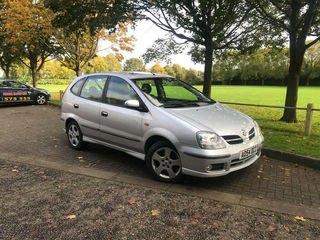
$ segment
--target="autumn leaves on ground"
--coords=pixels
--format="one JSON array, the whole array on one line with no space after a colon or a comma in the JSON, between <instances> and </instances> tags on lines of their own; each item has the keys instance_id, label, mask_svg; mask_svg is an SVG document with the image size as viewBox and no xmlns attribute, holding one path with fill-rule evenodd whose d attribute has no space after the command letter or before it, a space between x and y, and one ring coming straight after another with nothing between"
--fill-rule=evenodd
<instances>
[{"instance_id":1,"label":"autumn leaves on ground","mask_svg":"<svg viewBox=\"0 0 320 240\"><path fill-rule=\"evenodd\" d=\"M4 161L0 161L0 186L3 196L0 200L2 216L0 223L0 238L8 239L13 236L18 239L73 239L76 235L78 239L219 239L295 239L303 237L305 239L313 239L320 234L320 223L300 216L292 216L238 206L234 206L190 196L153 190L104 180L21 164L14 164Z\"/></svg>"}]
</instances>

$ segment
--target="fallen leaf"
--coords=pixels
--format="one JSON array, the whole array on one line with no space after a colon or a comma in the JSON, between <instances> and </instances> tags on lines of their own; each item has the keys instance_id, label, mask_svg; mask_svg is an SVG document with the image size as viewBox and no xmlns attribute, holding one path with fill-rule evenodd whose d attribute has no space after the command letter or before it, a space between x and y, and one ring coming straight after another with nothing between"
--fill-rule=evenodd
<instances>
[{"instance_id":1,"label":"fallen leaf","mask_svg":"<svg viewBox=\"0 0 320 240\"><path fill-rule=\"evenodd\" d=\"M160 210L159 209L155 209L151 211L153 217L154 216L159 216L160 214Z\"/></svg>"},{"instance_id":2,"label":"fallen leaf","mask_svg":"<svg viewBox=\"0 0 320 240\"><path fill-rule=\"evenodd\" d=\"M131 205L135 204L136 203L135 200L131 199L127 201L129 202L128 203Z\"/></svg>"},{"instance_id":3,"label":"fallen leaf","mask_svg":"<svg viewBox=\"0 0 320 240\"><path fill-rule=\"evenodd\" d=\"M291 140L288 140L287 138L286 142L291 143Z\"/></svg>"},{"instance_id":4,"label":"fallen leaf","mask_svg":"<svg viewBox=\"0 0 320 240\"><path fill-rule=\"evenodd\" d=\"M275 229L276 228L270 225L267 229L269 231L274 231Z\"/></svg>"},{"instance_id":5,"label":"fallen leaf","mask_svg":"<svg viewBox=\"0 0 320 240\"><path fill-rule=\"evenodd\" d=\"M82 156L80 156L76 158L80 159L84 159L83 158Z\"/></svg>"},{"instance_id":6,"label":"fallen leaf","mask_svg":"<svg viewBox=\"0 0 320 240\"><path fill-rule=\"evenodd\" d=\"M289 227L285 226L284 225L284 229L288 232L290 232L290 231Z\"/></svg>"},{"instance_id":7,"label":"fallen leaf","mask_svg":"<svg viewBox=\"0 0 320 240\"><path fill-rule=\"evenodd\" d=\"M219 208L223 208L223 205L221 204L217 204L216 207Z\"/></svg>"},{"instance_id":8,"label":"fallen leaf","mask_svg":"<svg viewBox=\"0 0 320 240\"><path fill-rule=\"evenodd\" d=\"M199 214L195 214L193 217L196 219L200 219L202 216Z\"/></svg>"},{"instance_id":9,"label":"fallen leaf","mask_svg":"<svg viewBox=\"0 0 320 240\"><path fill-rule=\"evenodd\" d=\"M84 163L85 161L86 160L81 160L83 159L79 160L79 162Z\"/></svg>"},{"instance_id":10,"label":"fallen leaf","mask_svg":"<svg viewBox=\"0 0 320 240\"><path fill-rule=\"evenodd\" d=\"M57 146L59 145L54 145L55 148L59 147Z\"/></svg>"},{"instance_id":11,"label":"fallen leaf","mask_svg":"<svg viewBox=\"0 0 320 240\"><path fill-rule=\"evenodd\" d=\"M212 224L214 228L217 228L219 226L218 223L214 222L212 223L214 224Z\"/></svg>"},{"instance_id":12,"label":"fallen leaf","mask_svg":"<svg viewBox=\"0 0 320 240\"><path fill-rule=\"evenodd\" d=\"M86 165L85 168L89 168L94 164L90 163Z\"/></svg>"},{"instance_id":13,"label":"fallen leaf","mask_svg":"<svg viewBox=\"0 0 320 240\"><path fill-rule=\"evenodd\" d=\"M12 169L12 172L20 172L16 169Z\"/></svg>"},{"instance_id":14,"label":"fallen leaf","mask_svg":"<svg viewBox=\"0 0 320 240\"><path fill-rule=\"evenodd\" d=\"M76 218L76 215L69 215L65 218L70 219L72 219Z\"/></svg>"},{"instance_id":15,"label":"fallen leaf","mask_svg":"<svg viewBox=\"0 0 320 240\"><path fill-rule=\"evenodd\" d=\"M260 179L260 175L257 175L257 179Z\"/></svg>"},{"instance_id":16,"label":"fallen leaf","mask_svg":"<svg viewBox=\"0 0 320 240\"><path fill-rule=\"evenodd\" d=\"M265 198L263 196L259 195L258 194L257 198L261 199Z\"/></svg>"},{"instance_id":17,"label":"fallen leaf","mask_svg":"<svg viewBox=\"0 0 320 240\"><path fill-rule=\"evenodd\" d=\"M264 160L266 158L268 157L265 155L263 155Z\"/></svg>"},{"instance_id":18,"label":"fallen leaf","mask_svg":"<svg viewBox=\"0 0 320 240\"><path fill-rule=\"evenodd\" d=\"M298 216L296 216L295 219L298 220L302 221L306 221L307 220L302 217Z\"/></svg>"},{"instance_id":19,"label":"fallen leaf","mask_svg":"<svg viewBox=\"0 0 320 240\"><path fill-rule=\"evenodd\" d=\"M193 225L194 225L198 224L198 220L194 220L190 223Z\"/></svg>"},{"instance_id":20,"label":"fallen leaf","mask_svg":"<svg viewBox=\"0 0 320 240\"><path fill-rule=\"evenodd\" d=\"M40 178L47 179L47 176L43 175L44 176L40 176L42 177Z\"/></svg>"},{"instance_id":21,"label":"fallen leaf","mask_svg":"<svg viewBox=\"0 0 320 240\"><path fill-rule=\"evenodd\" d=\"M44 171L40 171L37 173L41 174L45 174L45 172Z\"/></svg>"},{"instance_id":22,"label":"fallen leaf","mask_svg":"<svg viewBox=\"0 0 320 240\"><path fill-rule=\"evenodd\" d=\"M174 240L173 236L172 236L167 239L169 240Z\"/></svg>"}]
</instances>

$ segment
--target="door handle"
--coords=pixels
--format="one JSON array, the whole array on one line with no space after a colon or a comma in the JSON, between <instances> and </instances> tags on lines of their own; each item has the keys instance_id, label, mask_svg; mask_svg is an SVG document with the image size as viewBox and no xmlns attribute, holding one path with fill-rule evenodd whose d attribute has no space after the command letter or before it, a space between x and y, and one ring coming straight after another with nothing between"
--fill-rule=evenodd
<instances>
[{"instance_id":1,"label":"door handle","mask_svg":"<svg viewBox=\"0 0 320 240\"><path fill-rule=\"evenodd\" d=\"M107 117L108 115L108 113L104 111L102 111L101 114L101 116Z\"/></svg>"},{"instance_id":2,"label":"door handle","mask_svg":"<svg viewBox=\"0 0 320 240\"><path fill-rule=\"evenodd\" d=\"M79 105L78 104L74 104L74 108L79 108Z\"/></svg>"}]
</instances>

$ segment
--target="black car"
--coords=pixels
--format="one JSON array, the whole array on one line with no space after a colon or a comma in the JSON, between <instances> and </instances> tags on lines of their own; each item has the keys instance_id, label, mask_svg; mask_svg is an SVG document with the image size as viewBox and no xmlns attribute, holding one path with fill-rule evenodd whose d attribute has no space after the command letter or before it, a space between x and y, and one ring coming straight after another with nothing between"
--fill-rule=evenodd
<instances>
[{"instance_id":1,"label":"black car","mask_svg":"<svg viewBox=\"0 0 320 240\"><path fill-rule=\"evenodd\" d=\"M35 103L41 105L45 104L46 102L50 100L50 93L46 90L42 89L34 88L28 85L15 80L7 79L0 79L0 104L24 103Z\"/></svg>"}]
</instances>

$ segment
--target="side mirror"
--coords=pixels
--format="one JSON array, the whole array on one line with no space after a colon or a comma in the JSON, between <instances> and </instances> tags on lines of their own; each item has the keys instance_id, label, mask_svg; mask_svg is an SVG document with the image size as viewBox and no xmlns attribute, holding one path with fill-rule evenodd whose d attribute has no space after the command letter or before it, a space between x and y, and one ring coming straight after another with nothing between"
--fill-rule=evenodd
<instances>
[{"instance_id":1,"label":"side mirror","mask_svg":"<svg viewBox=\"0 0 320 240\"><path fill-rule=\"evenodd\" d=\"M125 101L125 106L129 107L130 108L135 108L136 109L140 107L140 104L138 100L129 100Z\"/></svg>"}]
</instances>

